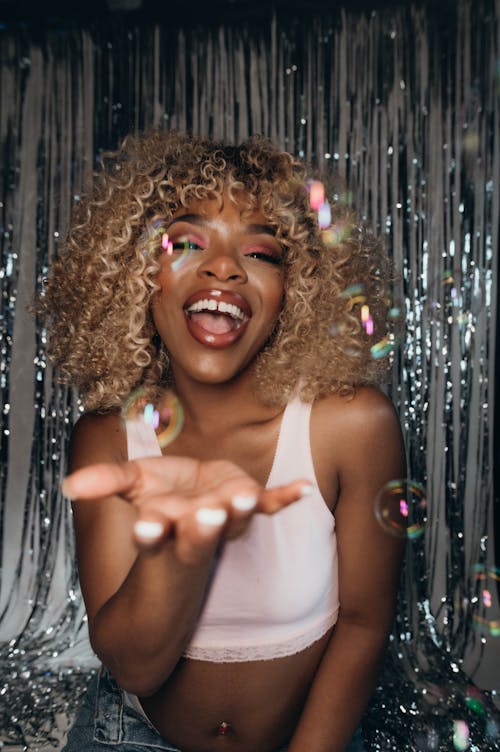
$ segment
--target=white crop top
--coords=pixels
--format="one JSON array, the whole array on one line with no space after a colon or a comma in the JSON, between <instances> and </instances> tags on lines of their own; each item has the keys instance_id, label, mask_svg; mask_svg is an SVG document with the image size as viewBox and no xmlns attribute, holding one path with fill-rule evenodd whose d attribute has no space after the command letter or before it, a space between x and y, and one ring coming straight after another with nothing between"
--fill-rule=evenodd
<instances>
[{"instance_id":1,"label":"white crop top","mask_svg":"<svg viewBox=\"0 0 500 752\"><path fill-rule=\"evenodd\" d=\"M205 601L196 629L184 654L188 658L216 662L230 662L264 660L286 656L299 652L323 636L336 621L339 607L338 592L337 551L334 519L316 485L312 494L273 515L256 514L243 535L234 540L225 542L214 566ZM273 464L266 486L271 487L299 478L315 479L309 436L311 406L295 399L286 406L283 416ZM161 454L152 426L135 422L127 422L128 455L130 459Z\"/></svg>"}]
</instances>

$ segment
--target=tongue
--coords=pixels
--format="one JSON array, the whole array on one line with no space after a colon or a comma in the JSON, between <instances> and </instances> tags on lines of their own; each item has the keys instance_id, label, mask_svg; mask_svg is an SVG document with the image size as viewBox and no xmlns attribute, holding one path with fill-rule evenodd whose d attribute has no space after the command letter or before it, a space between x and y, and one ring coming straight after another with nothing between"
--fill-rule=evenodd
<instances>
[{"instance_id":1,"label":"tongue","mask_svg":"<svg viewBox=\"0 0 500 752\"><path fill-rule=\"evenodd\" d=\"M212 334L223 334L232 331L235 327L235 321L230 317L223 314L217 314L202 312L191 314L191 318L203 329Z\"/></svg>"}]
</instances>

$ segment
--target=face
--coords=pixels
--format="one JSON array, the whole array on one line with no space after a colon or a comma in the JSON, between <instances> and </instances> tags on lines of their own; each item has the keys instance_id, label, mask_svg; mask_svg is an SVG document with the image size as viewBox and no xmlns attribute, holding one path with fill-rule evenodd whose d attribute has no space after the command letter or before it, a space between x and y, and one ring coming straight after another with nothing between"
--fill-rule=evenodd
<instances>
[{"instance_id":1,"label":"face","mask_svg":"<svg viewBox=\"0 0 500 752\"><path fill-rule=\"evenodd\" d=\"M162 288L152 300L152 314L157 330L168 350L176 380L184 376L205 383L223 383L243 372L266 343L275 325L281 309L284 289L283 251L265 217L259 212L243 213L243 207L225 196L222 206L215 200L197 201L179 209L165 228L168 238L162 240L161 268L157 280Z\"/></svg>"}]
</instances>

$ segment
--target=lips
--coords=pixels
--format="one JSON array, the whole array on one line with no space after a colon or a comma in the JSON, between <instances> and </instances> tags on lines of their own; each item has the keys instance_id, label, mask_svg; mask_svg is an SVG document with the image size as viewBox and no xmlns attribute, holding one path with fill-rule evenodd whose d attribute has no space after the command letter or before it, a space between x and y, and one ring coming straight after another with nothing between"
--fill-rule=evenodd
<instances>
[{"instance_id":1,"label":"lips","mask_svg":"<svg viewBox=\"0 0 500 752\"><path fill-rule=\"evenodd\" d=\"M214 349L221 349L231 346L243 336L252 315L252 311L248 301L239 294L231 291L216 289L204 289L196 292L187 299L183 307L187 328L193 338L201 344Z\"/></svg>"}]
</instances>

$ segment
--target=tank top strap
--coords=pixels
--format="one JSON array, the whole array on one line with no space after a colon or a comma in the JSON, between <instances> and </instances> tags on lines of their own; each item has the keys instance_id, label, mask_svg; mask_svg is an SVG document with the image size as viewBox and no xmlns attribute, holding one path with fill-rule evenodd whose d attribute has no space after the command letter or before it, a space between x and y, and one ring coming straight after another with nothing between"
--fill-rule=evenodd
<instances>
[{"instance_id":1,"label":"tank top strap","mask_svg":"<svg viewBox=\"0 0 500 752\"><path fill-rule=\"evenodd\" d=\"M271 487L275 485L280 485L296 478L305 477L315 481L315 474L310 442L310 420L312 404L303 402L296 396L287 405L284 411L281 424L273 463L266 486Z\"/></svg>"},{"instance_id":2,"label":"tank top strap","mask_svg":"<svg viewBox=\"0 0 500 752\"><path fill-rule=\"evenodd\" d=\"M157 440L156 434L152 425L140 420L126 420L127 451L129 460L137 459L141 457L161 456L162 452Z\"/></svg>"}]
</instances>

